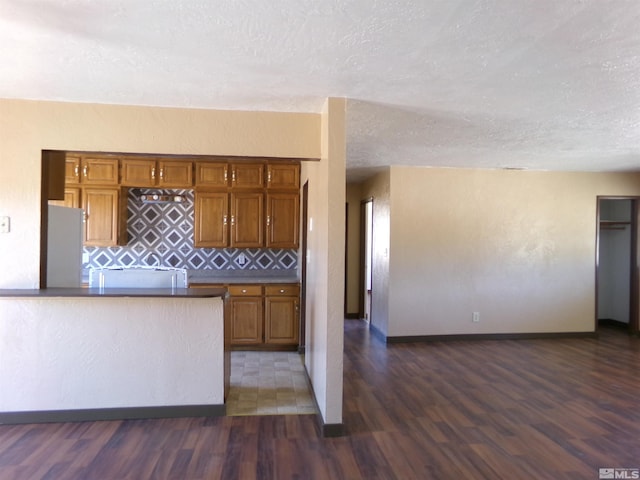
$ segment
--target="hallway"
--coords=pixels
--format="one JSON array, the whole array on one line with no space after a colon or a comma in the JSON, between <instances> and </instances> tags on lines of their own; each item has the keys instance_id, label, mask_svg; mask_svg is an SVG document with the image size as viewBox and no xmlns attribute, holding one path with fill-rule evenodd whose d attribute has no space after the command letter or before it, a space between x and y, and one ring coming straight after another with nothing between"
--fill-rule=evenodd
<instances>
[{"instance_id":1,"label":"hallway","mask_svg":"<svg viewBox=\"0 0 640 480\"><path fill-rule=\"evenodd\" d=\"M38 425L0 426L0 479L221 479L456 479L515 479L550 478L557 479L598 478L599 467L640 467L640 340L614 329L600 328L598 338L533 340L461 341L385 345L370 334L362 321L345 320L345 437L320 438L316 415L283 415L96 422Z\"/></svg>"}]
</instances>

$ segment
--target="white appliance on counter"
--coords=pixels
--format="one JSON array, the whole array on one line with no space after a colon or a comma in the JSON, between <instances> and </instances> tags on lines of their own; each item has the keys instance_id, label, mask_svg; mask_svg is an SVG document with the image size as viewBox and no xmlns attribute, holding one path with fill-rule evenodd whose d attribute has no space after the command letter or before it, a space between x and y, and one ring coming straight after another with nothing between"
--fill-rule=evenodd
<instances>
[{"instance_id":1,"label":"white appliance on counter","mask_svg":"<svg viewBox=\"0 0 640 480\"><path fill-rule=\"evenodd\" d=\"M48 210L47 251L47 268L46 283L47 287L80 287L82 275L83 214L83 209L49 205Z\"/></svg>"},{"instance_id":2,"label":"white appliance on counter","mask_svg":"<svg viewBox=\"0 0 640 480\"><path fill-rule=\"evenodd\" d=\"M148 267L107 267L109 268L95 269L90 270L89 281L89 287L94 288L188 288L188 277L187 270L178 268Z\"/></svg>"}]
</instances>

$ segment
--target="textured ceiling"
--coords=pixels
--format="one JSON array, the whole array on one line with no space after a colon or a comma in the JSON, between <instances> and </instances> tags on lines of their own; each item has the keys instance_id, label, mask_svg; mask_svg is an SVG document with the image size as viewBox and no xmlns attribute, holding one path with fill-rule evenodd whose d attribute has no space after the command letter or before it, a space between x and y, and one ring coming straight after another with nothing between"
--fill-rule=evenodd
<instances>
[{"instance_id":1,"label":"textured ceiling","mask_svg":"<svg viewBox=\"0 0 640 480\"><path fill-rule=\"evenodd\" d=\"M388 164L434 166L609 171L640 170L640 3L635 0L275 0L268 2L261 0L0 0L0 97L85 102L225 109L318 112L327 96L347 97L347 176L354 181Z\"/></svg>"}]
</instances>

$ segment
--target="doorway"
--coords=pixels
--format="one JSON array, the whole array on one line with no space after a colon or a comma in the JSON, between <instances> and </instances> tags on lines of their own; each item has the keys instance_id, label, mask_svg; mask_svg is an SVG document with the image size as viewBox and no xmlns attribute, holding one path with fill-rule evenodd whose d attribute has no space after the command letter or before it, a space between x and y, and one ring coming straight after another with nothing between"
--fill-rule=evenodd
<instances>
[{"instance_id":1,"label":"doorway","mask_svg":"<svg viewBox=\"0 0 640 480\"><path fill-rule=\"evenodd\" d=\"M369 323L371 323L373 286L372 285L372 268L373 263L372 259L373 251L373 198L369 198L361 203L361 264L360 287L360 300L359 317Z\"/></svg>"},{"instance_id":2,"label":"doorway","mask_svg":"<svg viewBox=\"0 0 640 480\"><path fill-rule=\"evenodd\" d=\"M638 199L634 197L598 197L598 224L596 274L596 327L606 325L623 329L631 333L638 333L638 298L639 294L638 271Z\"/></svg>"}]
</instances>

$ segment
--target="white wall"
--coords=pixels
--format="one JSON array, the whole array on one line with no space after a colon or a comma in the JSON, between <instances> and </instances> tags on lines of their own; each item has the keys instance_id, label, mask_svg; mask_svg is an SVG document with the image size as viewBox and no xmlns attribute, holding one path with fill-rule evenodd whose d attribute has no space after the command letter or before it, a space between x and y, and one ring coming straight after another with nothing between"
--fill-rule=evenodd
<instances>
[{"instance_id":1,"label":"white wall","mask_svg":"<svg viewBox=\"0 0 640 480\"><path fill-rule=\"evenodd\" d=\"M311 379L322 416L325 424L342 424L342 392L344 305L345 197L345 99L328 99L322 113L322 156L320 162L305 163L302 170L302 184L309 180L308 224L307 293L306 313L307 317L305 364Z\"/></svg>"},{"instance_id":2,"label":"white wall","mask_svg":"<svg viewBox=\"0 0 640 480\"><path fill-rule=\"evenodd\" d=\"M561 332L587 332L595 329L595 278L596 208L598 195L638 195L640 191L640 174L612 174L427 168L415 167L391 167L387 178L382 174L364 184L362 196L374 196L374 305L372 319L377 328L389 336L443 335L458 334ZM472 312L480 312L480 322L472 323ZM384 249L387 241L389 246L388 258Z\"/></svg>"},{"instance_id":3,"label":"white wall","mask_svg":"<svg viewBox=\"0 0 640 480\"><path fill-rule=\"evenodd\" d=\"M65 410L157 406L220 405L224 403L223 351L224 347L223 322L223 303L221 298L43 298L0 298L0 412Z\"/></svg>"}]
</instances>

